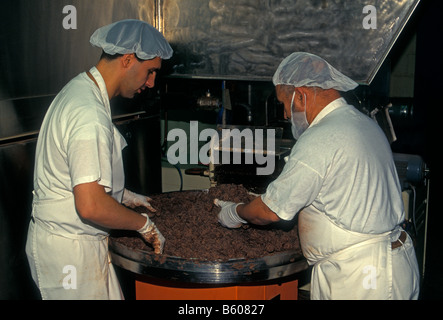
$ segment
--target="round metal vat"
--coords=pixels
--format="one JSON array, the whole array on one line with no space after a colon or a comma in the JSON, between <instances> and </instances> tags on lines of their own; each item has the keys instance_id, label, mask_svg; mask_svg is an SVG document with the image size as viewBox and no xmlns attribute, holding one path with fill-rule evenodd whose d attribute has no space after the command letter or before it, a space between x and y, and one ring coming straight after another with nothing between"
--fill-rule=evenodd
<instances>
[{"instance_id":1,"label":"round metal vat","mask_svg":"<svg viewBox=\"0 0 443 320\"><path fill-rule=\"evenodd\" d=\"M260 258L254 259L246 259L242 258L229 260L224 262L214 261L204 261L196 259L185 259L178 257L163 255L158 255L154 253L128 247L111 237L109 240L109 247L112 263L122 268L137 274L146 275L157 278L184 282L204 284L234 284L263 281L281 278L289 276L307 269L308 265L304 257L298 252L294 250L278 253Z\"/></svg>"}]
</instances>

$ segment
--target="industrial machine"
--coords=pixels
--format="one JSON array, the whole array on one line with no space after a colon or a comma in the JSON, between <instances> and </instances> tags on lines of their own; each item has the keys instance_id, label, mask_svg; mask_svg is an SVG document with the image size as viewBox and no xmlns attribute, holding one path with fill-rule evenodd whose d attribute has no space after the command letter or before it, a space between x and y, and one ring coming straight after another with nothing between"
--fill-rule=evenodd
<instances>
[{"instance_id":1,"label":"industrial machine","mask_svg":"<svg viewBox=\"0 0 443 320\"><path fill-rule=\"evenodd\" d=\"M430 181L430 174L429 169L421 157L417 155L394 153L394 159L402 188L402 192L405 210L405 221L404 228L411 236L414 242L421 275L423 278L426 267L426 257L428 225L429 203Z\"/></svg>"}]
</instances>

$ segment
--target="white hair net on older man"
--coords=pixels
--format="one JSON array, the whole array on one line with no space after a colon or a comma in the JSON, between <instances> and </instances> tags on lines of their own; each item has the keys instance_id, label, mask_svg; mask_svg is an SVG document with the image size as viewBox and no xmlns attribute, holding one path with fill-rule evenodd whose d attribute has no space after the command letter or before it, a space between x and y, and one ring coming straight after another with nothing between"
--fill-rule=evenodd
<instances>
[{"instance_id":1,"label":"white hair net on older man","mask_svg":"<svg viewBox=\"0 0 443 320\"><path fill-rule=\"evenodd\" d=\"M304 52L294 52L282 61L276 71L273 77L273 82L275 86L280 85L290 85L296 87L311 86L319 87L323 89L335 89L339 91L348 91L358 87L357 83L337 70L322 58L312 54Z\"/></svg>"},{"instance_id":2,"label":"white hair net on older man","mask_svg":"<svg viewBox=\"0 0 443 320\"><path fill-rule=\"evenodd\" d=\"M118 54L126 54L135 53L138 58L144 60L149 60L158 57L164 59L168 59L172 56L173 51L168 42L159 31L149 24L140 20L129 19L123 20L101 27L94 32L90 39L90 43L95 46L103 49L106 53L111 55Z\"/></svg>"}]
</instances>

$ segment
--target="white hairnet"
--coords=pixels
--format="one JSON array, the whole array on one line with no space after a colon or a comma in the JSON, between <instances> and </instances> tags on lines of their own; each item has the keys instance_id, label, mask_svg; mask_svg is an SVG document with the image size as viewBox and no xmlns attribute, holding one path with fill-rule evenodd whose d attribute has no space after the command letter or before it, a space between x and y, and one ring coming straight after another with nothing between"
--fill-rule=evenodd
<instances>
[{"instance_id":1,"label":"white hairnet","mask_svg":"<svg viewBox=\"0 0 443 320\"><path fill-rule=\"evenodd\" d=\"M158 57L165 59L169 59L172 55L173 51L168 42L159 31L149 24L140 20L129 19L116 22L98 29L94 32L90 39L90 43L95 46L102 48L106 53L111 55L118 54L124 54L135 53L138 58L144 60L149 60Z\"/></svg>"},{"instance_id":2,"label":"white hairnet","mask_svg":"<svg viewBox=\"0 0 443 320\"><path fill-rule=\"evenodd\" d=\"M309 53L301 52L294 52L283 60L277 69L273 77L273 81L274 85L290 85L296 87L308 86L309 87L314 86L326 89L335 89L339 91L348 91L358 87L357 83L341 73L320 57Z\"/></svg>"}]
</instances>

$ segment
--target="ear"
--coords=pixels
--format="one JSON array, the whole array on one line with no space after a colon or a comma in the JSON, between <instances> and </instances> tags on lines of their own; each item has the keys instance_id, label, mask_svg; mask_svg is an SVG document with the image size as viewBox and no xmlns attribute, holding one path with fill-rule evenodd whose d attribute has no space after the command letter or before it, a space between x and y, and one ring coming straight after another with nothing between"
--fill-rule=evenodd
<instances>
[{"instance_id":1,"label":"ear","mask_svg":"<svg viewBox=\"0 0 443 320\"><path fill-rule=\"evenodd\" d=\"M133 53L131 54L124 54L120 59L121 63L123 68L128 68L132 63L135 58L135 57Z\"/></svg>"},{"instance_id":2,"label":"ear","mask_svg":"<svg viewBox=\"0 0 443 320\"><path fill-rule=\"evenodd\" d=\"M295 93L295 97L294 100L298 100L302 101L304 98L305 93L306 95L306 87L295 87L294 89Z\"/></svg>"}]
</instances>

